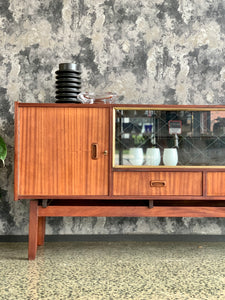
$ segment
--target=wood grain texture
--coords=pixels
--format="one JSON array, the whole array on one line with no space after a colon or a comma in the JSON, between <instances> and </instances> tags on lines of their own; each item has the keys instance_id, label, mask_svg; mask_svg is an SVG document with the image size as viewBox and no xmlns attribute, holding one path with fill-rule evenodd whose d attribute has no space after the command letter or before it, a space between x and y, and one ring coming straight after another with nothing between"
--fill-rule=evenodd
<instances>
[{"instance_id":1,"label":"wood grain texture","mask_svg":"<svg viewBox=\"0 0 225 300\"><path fill-rule=\"evenodd\" d=\"M37 250L38 238L38 201L36 200L34 201L30 201L30 205L29 222L29 235L28 254L28 259L30 260L34 260L36 255Z\"/></svg>"},{"instance_id":2,"label":"wood grain texture","mask_svg":"<svg viewBox=\"0 0 225 300\"><path fill-rule=\"evenodd\" d=\"M104 107L110 107L129 108L133 109L137 108L142 109L148 109L155 108L153 109L172 110L204 110L204 109L209 111L210 110L214 109L215 110L225 110L225 105L176 105L156 104L94 104L95 108ZM64 104L58 103L18 103L19 106L26 107L66 107L70 107L75 108L80 106L80 104L68 103L62 103ZM82 104L82 106L88 108L92 108L93 104Z\"/></svg>"},{"instance_id":3,"label":"wood grain texture","mask_svg":"<svg viewBox=\"0 0 225 300\"><path fill-rule=\"evenodd\" d=\"M145 196L149 195L154 196L166 195L170 196L174 195L178 196L180 195L184 196L191 195L199 196L202 195L202 172L171 172L114 172L113 181L113 191L114 195L139 196ZM152 181L157 182L163 182L163 184L158 186L155 184L153 187L151 184Z\"/></svg>"},{"instance_id":4,"label":"wood grain texture","mask_svg":"<svg viewBox=\"0 0 225 300\"><path fill-rule=\"evenodd\" d=\"M37 245L39 246L44 245L45 234L45 230L46 218L44 217L38 217L38 236Z\"/></svg>"},{"instance_id":5,"label":"wood grain texture","mask_svg":"<svg viewBox=\"0 0 225 300\"><path fill-rule=\"evenodd\" d=\"M206 179L207 185L207 196L225 196L225 172L207 172L207 181Z\"/></svg>"},{"instance_id":6,"label":"wood grain texture","mask_svg":"<svg viewBox=\"0 0 225 300\"><path fill-rule=\"evenodd\" d=\"M113 158L114 138L114 124L115 122L113 116L114 114L112 106L109 111L110 127L110 133L109 146L111 150L109 153L109 195L112 196L113 194L113 174L112 170L113 168L112 161L113 163Z\"/></svg>"},{"instance_id":7,"label":"wood grain texture","mask_svg":"<svg viewBox=\"0 0 225 300\"><path fill-rule=\"evenodd\" d=\"M207 171L205 170L203 170L202 175L203 181L202 179L203 187L203 196L206 197L207 197Z\"/></svg>"},{"instance_id":8,"label":"wood grain texture","mask_svg":"<svg viewBox=\"0 0 225 300\"><path fill-rule=\"evenodd\" d=\"M152 208L141 206L102 206L52 206L45 208L39 207L39 216L62 216L89 217L93 216L98 217L225 217L225 207L209 207L199 206L195 207L191 206L186 207L172 206L163 206L157 207L155 206Z\"/></svg>"},{"instance_id":9,"label":"wood grain texture","mask_svg":"<svg viewBox=\"0 0 225 300\"><path fill-rule=\"evenodd\" d=\"M19 135L18 128L18 102L15 102L15 117L14 124L15 122L14 131L14 200L18 200L19 199L18 194L18 159L18 133Z\"/></svg>"},{"instance_id":10,"label":"wood grain texture","mask_svg":"<svg viewBox=\"0 0 225 300\"><path fill-rule=\"evenodd\" d=\"M109 116L107 108L70 108L61 107L24 106L20 106L19 111L18 130L19 134L18 149L18 175L19 179L18 190L19 197L37 195L42 196L55 195L59 196L78 195L108 195L108 157L103 154L106 149L109 153ZM99 154L99 158L96 160L91 159L91 143L98 143Z\"/></svg>"}]
</instances>

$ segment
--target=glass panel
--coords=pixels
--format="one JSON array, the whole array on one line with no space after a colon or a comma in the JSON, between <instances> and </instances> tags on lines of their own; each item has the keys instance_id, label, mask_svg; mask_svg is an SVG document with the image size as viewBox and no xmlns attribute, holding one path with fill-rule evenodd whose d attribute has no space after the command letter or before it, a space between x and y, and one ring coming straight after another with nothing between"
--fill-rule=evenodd
<instances>
[{"instance_id":1,"label":"glass panel","mask_svg":"<svg viewBox=\"0 0 225 300\"><path fill-rule=\"evenodd\" d=\"M119 165L130 166L134 165L139 166L176 165L185 166L221 166L225 164L225 110L195 111L184 110L180 111L164 110L147 110L139 109L135 110L123 109L116 109L115 118L115 149L114 164Z\"/></svg>"}]
</instances>

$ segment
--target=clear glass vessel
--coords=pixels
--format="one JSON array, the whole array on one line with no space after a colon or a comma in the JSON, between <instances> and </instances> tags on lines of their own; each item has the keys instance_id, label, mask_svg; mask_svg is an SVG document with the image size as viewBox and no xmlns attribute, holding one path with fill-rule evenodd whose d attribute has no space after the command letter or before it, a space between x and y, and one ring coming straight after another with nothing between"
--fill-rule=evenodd
<instances>
[{"instance_id":1,"label":"clear glass vessel","mask_svg":"<svg viewBox=\"0 0 225 300\"><path fill-rule=\"evenodd\" d=\"M90 104L97 103L95 104L100 103L107 104L107 103L111 104L115 103L118 98L118 96L116 93L110 92L106 92L95 94L97 93L91 92L81 92L77 97L82 103L86 104L88 103Z\"/></svg>"}]
</instances>

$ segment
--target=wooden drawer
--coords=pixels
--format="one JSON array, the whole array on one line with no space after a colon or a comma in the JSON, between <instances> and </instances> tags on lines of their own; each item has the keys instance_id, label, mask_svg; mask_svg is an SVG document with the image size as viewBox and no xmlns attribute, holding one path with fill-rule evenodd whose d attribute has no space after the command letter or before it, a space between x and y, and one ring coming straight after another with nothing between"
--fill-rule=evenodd
<instances>
[{"instance_id":1,"label":"wooden drawer","mask_svg":"<svg viewBox=\"0 0 225 300\"><path fill-rule=\"evenodd\" d=\"M165 195L175 195L179 196L186 195L202 196L202 172L128 172L114 172L113 181L113 194L119 196L117 195L126 196L145 196L152 195L150 196Z\"/></svg>"},{"instance_id":2,"label":"wooden drawer","mask_svg":"<svg viewBox=\"0 0 225 300\"><path fill-rule=\"evenodd\" d=\"M207 172L207 196L225 196L225 172Z\"/></svg>"}]
</instances>

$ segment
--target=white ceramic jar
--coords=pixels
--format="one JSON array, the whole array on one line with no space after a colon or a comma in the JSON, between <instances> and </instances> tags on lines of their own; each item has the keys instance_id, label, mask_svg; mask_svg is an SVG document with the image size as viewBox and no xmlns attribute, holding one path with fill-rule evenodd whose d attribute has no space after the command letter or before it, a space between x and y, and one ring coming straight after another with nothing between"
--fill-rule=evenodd
<instances>
[{"instance_id":1,"label":"white ceramic jar","mask_svg":"<svg viewBox=\"0 0 225 300\"><path fill-rule=\"evenodd\" d=\"M130 161L132 165L142 165L144 161L144 157L143 150L142 148L130 148L129 153L130 157Z\"/></svg>"},{"instance_id":2,"label":"white ceramic jar","mask_svg":"<svg viewBox=\"0 0 225 300\"><path fill-rule=\"evenodd\" d=\"M146 165L154 166L158 166L159 165L161 160L160 153L160 149L158 148L147 148L146 153Z\"/></svg>"},{"instance_id":3,"label":"white ceramic jar","mask_svg":"<svg viewBox=\"0 0 225 300\"><path fill-rule=\"evenodd\" d=\"M163 161L164 165L169 166L176 166L178 162L178 153L176 148L165 148L164 150L163 157Z\"/></svg>"}]
</instances>

